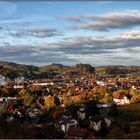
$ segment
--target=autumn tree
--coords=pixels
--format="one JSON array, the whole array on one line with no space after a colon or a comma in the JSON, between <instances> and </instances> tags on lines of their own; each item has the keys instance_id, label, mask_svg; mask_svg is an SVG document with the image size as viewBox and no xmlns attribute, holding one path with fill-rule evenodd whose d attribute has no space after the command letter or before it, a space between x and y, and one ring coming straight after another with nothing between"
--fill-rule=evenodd
<instances>
[{"instance_id":1,"label":"autumn tree","mask_svg":"<svg viewBox=\"0 0 140 140\"><path fill-rule=\"evenodd\" d=\"M113 93L114 98L119 99L123 98L125 96L129 95L129 91L128 90L120 89L116 91Z\"/></svg>"},{"instance_id":2,"label":"autumn tree","mask_svg":"<svg viewBox=\"0 0 140 140\"><path fill-rule=\"evenodd\" d=\"M76 95L76 93L75 86L71 84L72 85L68 85L67 89L68 89L67 95L70 96Z\"/></svg>"},{"instance_id":3,"label":"autumn tree","mask_svg":"<svg viewBox=\"0 0 140 140\"><path fill-rule=\"evenodd\" d=\"M47 106L48 109L56 107L55 106L54 101L54 97L53 96L49 96L45 99L44 104L45 109Z\"/></svg>"},{"instance_id":4,"label":"autumn tree","mask_svg":"<svg viewBox=\"0 0 140 140\"><path fill-rule=\"evenodd\" d=\"M98 92L98 88L100 87L95 87L90 91L88 93L88 97L89 99L93 99L98 101L100 94Z\"/></svg>"},{"instance_id":5,"label":"autumn tree","mask_svg":"<svg viewBox=\"0 0 140 140\"><path fill-rule=\"evenodd\" d=\"M101 102L106 103L112 102L113 100L112 94L106 93L102 99Z\"/></svg>"},{"instance_id":6,"label":"autumn tree","mask_svg":"<svg viewBox=\"0 0 140 140\"><path fill-rule=\"evenodd\" d=\"M8 87L4 87L6 86L2 87L1 86L0 92L1 96L2 96L6 97L10 95L9 94Z\"/></svg>"},{"instance_id":7,"label":"autumn tree","mask_svg":"<svg viewBox=\"0 0 140 140\"><path fill-rule=\"evenodd\" d=\"M131 90L130 93L131 97L132 95L130 102L132 103L136 103L140 102L140 95L138 91L136 90Z\"/></svg>"},{"instance_id":8,"label":"autumn tree","mask_svg":"<svg viewBox=\"0 0 140 140\"><path fill-rule=\"evenodd\" d=\"M70 115L74 118L78 117L77 116L77 112L80 106L81 105L76 104L73 104L66 106L64 113L64 115L70 116L68 115Z\"/></svg>"},{"instance_id":9,"label":"autumn tree","mask_svg":"<svg viewBox=\"0 0 140 140\"><path fill-rule=\"evenodd\" d=\"M56 106L59 106L60 104L60 99L56 96L54 96L54 102Z\"/></svg>"},{"instance_id":10,"label":"autumn tree","mask_svg":"<svg viewBox=\"0 0 140 140\"><path fill-rule=\"evenodd\" d=\"M53 112L53 120L57 120L58 119L63 115L63 111L64 109L60 106L56 106Z\"/></svg>"}]
</instances>

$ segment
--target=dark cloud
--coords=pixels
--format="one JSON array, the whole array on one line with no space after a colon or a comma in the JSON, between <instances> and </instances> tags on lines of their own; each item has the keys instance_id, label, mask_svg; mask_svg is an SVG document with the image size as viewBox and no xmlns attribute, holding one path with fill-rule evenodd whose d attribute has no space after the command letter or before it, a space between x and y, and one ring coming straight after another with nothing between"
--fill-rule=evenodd
<instances>
[{"instance_id":1,"label":"dark cloud","mask_svg":"<svg viewBox=\"0 0 140 140\"><path fill-rule=\"evenodd\" d=\"M109 53L115 49L126 48L131 48L139 46L140 42L140 32L138 31L132 31L134 32L124 33L119 35L111 36L93 36L87 37L83 36L79 37L66 38L62 41L55 43L49 44L50 47L51 45L53 49L60 50L69 53L86 53L84 52L91 54L96 53L94 54L101 53Z\"/></svg>"},{"instance_id":2,"label":"dark cloud","mask_svg":"<svg viewBox=\"0 0 140 140\"><path fill-rule=\"evenodd\" d=\"M2 46L0 46L0 59L2 60L4 59L17 62L30 64L41 65L51 63L75 64L78 63L88 63L98 65L120 64L130 65L133 64L139 64L140 56L140 32L138 31L131 31L133 32L129 32L117 35L107 36L84 36L64 38L60 41L58 41L54 43L49 43L42 45L35 46L27 45L9 45L9 44Z\"/></svg>"},{"instance_id":3,"label":"dark cloud","mask_svg":"<svg viewBox=\"0 0 140 140\"><path fill-rule=\"evenodd\" d=\"M61 35L63 34L59 32L55 29L43 28L33 28L31 29L26 29L21 31L13 32L9 32L10 35L16 37L30 36L34 36L38 38L52 37L55 36Z\"/></svg>"},{"instance_id":4,"label":"dark cloud","mask_svg":"<svg viewBox=\"0 0 140 140\"><path fill-rule=\"evenodd\" d=\"M57 63L70 64L74 64L72 63L77 61L71 58L66 58L65 55L58 50L59 51L55 51L52 49L45 50L40 47L42 46L38 46L22 45L7 45L5 46L0 46L1 51L0 52L0 58L1 60L12 61L20 63L32 64L36 65L40 65L54 63L54 62Z\"/></svg>"},{"instance_id":5,"label":"dark cloud","mask_svg":"<svg viewBox=\"0 0 140 140\"><path fill-rule=\"evenodd\" d=\"M103 31L107 31L111 29L125 29L140 25L140 11L134 10L127 10L129 11L116 12L108 13L100 15L92 15L78 16L71 18L73 17L67 17L64 19L72 21L77 21L81 22L79 24L72 27L70 28L73 29L83 29Z\"/></svg>"}]
</instances>

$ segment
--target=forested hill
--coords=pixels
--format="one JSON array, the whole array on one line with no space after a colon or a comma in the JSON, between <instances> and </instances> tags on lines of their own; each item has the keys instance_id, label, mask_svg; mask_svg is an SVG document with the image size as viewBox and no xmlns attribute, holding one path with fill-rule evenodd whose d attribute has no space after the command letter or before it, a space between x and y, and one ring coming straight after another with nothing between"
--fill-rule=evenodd
<instances>
[{"instance_id":1,"label":"forested hill","mask_svg":"<svg viewBox=\"0 0 140 140\"><path fill-rule=\"evenodd\" d=\"M101 73L114 74L140 74L140 66L125 66L119 65L121 66L117 65L119 66L100 66L95 68L97 69L95 69L97 73Z\"/></svg>"},{"instance_id":2,"label":"forested hill","mask_svg":"<svg viewBox=\"0 0 140 140\"><path fill-rule=\"evenodd\" d=\"M140 74L140 66L104 66L94 67L89 64L78 64L71 66L65 66L61 64L52 64L44 66L38 66L19 64L11 62L0 61L0 75L11 78L20 77L18 76L23 76L27 78L45 78L56 75L78 75L76 76L85 75L89 75L97 73L116 74Z\"/></svg>"},{"instance_id":3,"label":"forested hill","mask_svg":"<svg viewBox=\"0 0 140 140\"><path fill-rule=\"evenodd\" d=\"M59 64L54 64L43 66L39 66L41 67L31 65L17 64L16 63L0 61L0 75L11 78L16 78L14 77L23 76L29 78L46 78L55 75L83 75L94 74L95 72L95 68L88 64L79 64L72 66L66 66Z\"/></svg>"}]
</instances>

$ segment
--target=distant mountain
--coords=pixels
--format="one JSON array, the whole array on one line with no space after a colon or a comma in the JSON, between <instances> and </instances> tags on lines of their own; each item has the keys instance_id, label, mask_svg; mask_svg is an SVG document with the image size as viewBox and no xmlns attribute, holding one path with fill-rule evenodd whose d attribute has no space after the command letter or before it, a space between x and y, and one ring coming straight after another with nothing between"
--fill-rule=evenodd
<instances>
[{"instance_id":1,"label":"distant mountain","mask_svg":"<svg viewBox=\"0 0 140 140\"><path fill-rule=\"evenodd\" d=\"M95 68L88 64L79 64L72 66L66 66L59 64L51 64L51 65L36 67L38 66L29 65L19 64L11 62L0 61L0 74L6 77L13 78L21 76L23 76L27 78L42 78L51 77L55 75L84 75L93 74L95 72Z\"/></svg>"},{"instance_id":2,"label":"distant mountain","mask_svg":"<svg viewBox=\"0 0 140 140\"><path fill-rule=\"evenodd\" d=\"M119 65L115 66L102 66L96 67L95 71L97 72L95 73L99 73L114 74L135 74L133 73L138 74L140 74L140 66L126 66Z\"/></svg>"},{"instance_id":3,"label":"distant mountain","mask_svg":"<svg viewBox=\"0 0 140 140\"><path fill-rule=\"evenodd\" d=\"M17 64L12 62L10 62L0 61L0 74L6 77L13 78L21 76L30 77L35 73L33 72L38 72L38 67L30 65Z\"/></svg>"},{"instance_id":4,"label":"distant mountain","mask_svg":"<svg viewBox=\"0 0 140 140\"><path fill-rule=\"evenodd\" d=\"M56 64L54 63L49 65L43 66L38 67L38 66L29 65L19 64L11 62L0 61L0 75L11 78L15 78L21 76L23 76L27 78L33 78L31 79L52 77L55 75L64 75L77 76L94 74L95 72L97 73L104 74L102 73L111 74L115 74L113 75L122 74L140 74L140 66L106 66L92 67L91 65L87 64L78 64L71 66L65 66L61 64Z\"/></svg>"},{"instance_id":5,"label":"distant mountain","mask_svg":"<svg viewBox=\"0 0 140 140\"><path fill-rule=\"evenodd\" d=\"M39 70L42 72L47 72L51 73L52 72L57 74L70 75L83 75L94 74L95 70L95 68L88 64L79 64L72 66L66 66L59 64L52 64L50 65L39 67Z\"/></svg>"}]
</instances>

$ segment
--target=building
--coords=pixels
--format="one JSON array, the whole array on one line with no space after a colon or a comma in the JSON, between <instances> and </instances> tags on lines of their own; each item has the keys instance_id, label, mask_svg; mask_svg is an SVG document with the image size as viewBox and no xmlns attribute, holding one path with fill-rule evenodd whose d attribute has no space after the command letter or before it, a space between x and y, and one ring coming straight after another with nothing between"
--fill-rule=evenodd
<instances>
[{"instance_id":1,"label":"building","mask_svg":"<svg viewBox=\"0 0 140 140\"><path fill-rule=\"evenodd\" d=\"M92 129L97 132L101 130L103 128L105 128L110 127L112 122L111 121L109 118L100 116L95 116L91 118L90 121L90 129Z\"/></svg>"},{"instance_id":2,"label":"building","mask_svg":"<svg viewBox=\"0 0 140 140\"><path fill-rule=\"evenodd\" d=\"M78 114L78 118L81 118L79 119L84 120L86 117L86 107L85 106L81 106L78 111L77 114Z\"/></svg>"},{"instance_id":3,"label":"building","mask_svg":"<svg viewBox=\"0 0 140 140\"><path fill-rule=\"evenodd\" d=\"M125 96L121 99L113 99L113 101L118 105L122 105L131 103L130 102L130 100Z\"/></svg>"},{"instance_id":4,"label":"building","mask_svg":"<svg viewBox=\"0 0 140 140\"><path fill-rule=\"evenodd\" d=\"M70 126L71 127L77 127L78 123L78 121L77 120L72 118L69 116L61 116L63 117L59 119L56 123L56 127L60 129L64 132L67 132Z\"/></svg>"}]
</instances>

